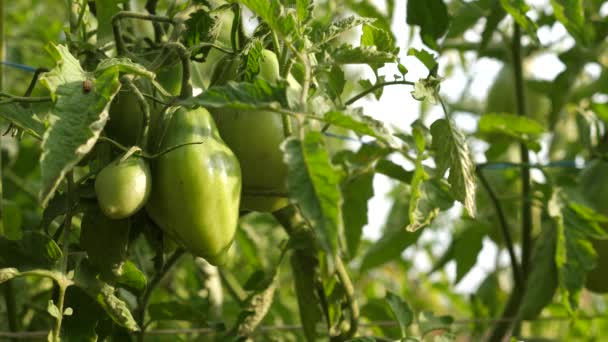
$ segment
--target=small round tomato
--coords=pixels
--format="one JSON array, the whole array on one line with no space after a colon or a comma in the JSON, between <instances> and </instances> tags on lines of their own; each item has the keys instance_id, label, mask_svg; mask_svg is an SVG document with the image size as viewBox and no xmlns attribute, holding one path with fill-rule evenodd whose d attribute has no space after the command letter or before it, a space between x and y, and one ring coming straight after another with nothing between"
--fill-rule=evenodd
<instances>
[{"instance_id":1,"label":"small round tomato","mask_svg":"<svg viewBox=\"0 0 608 342\"><path fill-rule=\"evenodd\" d=\"M109 164L100 171L95 180L95 190L100 208L107 217L114 219L119 219L128 217L132 215L144 206L149 196L151 189L151 179L149 166L145 160L139 157L132 156L121 162L116 160Z\"/></svg>"}]
</instances>

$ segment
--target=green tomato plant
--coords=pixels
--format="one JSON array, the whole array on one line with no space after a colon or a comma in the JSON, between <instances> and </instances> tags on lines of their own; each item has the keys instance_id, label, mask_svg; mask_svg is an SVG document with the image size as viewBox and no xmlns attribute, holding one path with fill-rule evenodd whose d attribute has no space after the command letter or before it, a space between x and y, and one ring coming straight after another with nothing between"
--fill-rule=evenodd
<instances>
[{"instance_id":1,"label":"green tomato plant","mask_svg":"<svg viewBox=\"0 0 608 342\"><path fill-rule=\"evenodd\" d=\"M403 10L397 1L232 0L228 1L84 0L0 2L0 56L5 56L0 74L0 116L6 132L0 144L0 338L45 337L50 341L159 341L181 339L203 341L410 341L599 340L608 334L604 312L608 282L606 179L608 56L605 1L573 1L531 6L522 1L407 1ZM525 68L546 55L556 56L564 67L556 74L531 80ZM487 76L481 60L490 58L503 65L488 90L471 97L468 86ZM572 44L543 39L559 25Z\"/></svg>"}]
</instances>

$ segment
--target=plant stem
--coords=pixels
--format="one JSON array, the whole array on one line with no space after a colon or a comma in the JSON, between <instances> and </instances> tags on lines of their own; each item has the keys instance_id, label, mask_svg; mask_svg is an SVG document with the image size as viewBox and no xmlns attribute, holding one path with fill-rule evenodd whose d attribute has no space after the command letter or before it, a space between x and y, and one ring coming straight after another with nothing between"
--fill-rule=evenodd
<instances>
[{"instance_id":1,"label":"plant stem","mask_svg":"<svg viewBox=\"0 0 608 342\"><path fill-rule=\"evenodd\" d=\"M382 87L393 85L412 85L412 87L415 83L410 81L402 80L400 81L394 81L384 82L378 83L356 95L351 98L344 103L345 107L352 104L361 98L365 96Z\"/></svg>"},{"instance_id":2,"label":"plant stem","mask_svg":"<svg viewBox=\"0 0 608 342\"><path fill-rule=\"evenodd\" d=\"M335 261L336 269L338 277L341 283L344 288L350 311L350 325L348 330L343 337L344 340L348 340L354 337L358 329L359 319L359 313L360 315L358 304L355 296L354 287L343 262L339 256L335 256Z\"/></svg>"},{"instance_id":3,"label":"plant stem","mask_svg":"<svg viewBox=\"0 0 608 342\"><path fill-rule=\"evenodd\" d=\"M476 172L480 180L482 185L486 190L496 210L498 217L502 234L505 242L510 259L514 280L515 286L519 288L523 288L523 277L514 250L514 244L511 236L509 227L502 207L498 198L485 177L484 178L483 172L480 168L476 168Z\"/></svg>"},{"instance_id":4,"label":"plant stem","mask_svg":"<svg viewBox=\"0 0 608 342\"><path fill-rule=\"evenodd\" d=\"M150 298L153 291L162 279L167 273L176 263L179 259L185 252L182 248L178 248L169 258L161 268L154 276L151 280L146 289L144 293L138 302L137 320L141 330L138 335L138 341L143 342L146 328L144 320L145 320L145 315Z\"/></svg>"},{"instance_id":5,"label":"plant stem","mask_svg":"<svg viewBox=\"0 0 608 342\"><path fill-rule=\"evenodd\" d=\"M59 291L58 300L56 305L59 310L59 315L56 319L55 327L53 329L53 342L60 342L61 340L60 333L61 335L61 329L63 317L64 307L65 295L67 288L69 285L64 282L58 282Z\"/></svg>"},{"instance_id":6,"label":"plant stem","mask_svg":"<svg viewBox=\"0 0 608 342\"><path fill-rule=\"evenodd\" d=\"M529 168L521 168L522 188L522 269L525 281L529 272L531 249L532 249L532 207L530 199L531 197L531 180ZM521 46L520 42L521 38L521 29L517 23L514 29L513 47L512 45L515 79L515 87L517 102L518 115L522 116L526 116L524 84L522 66ZM529 164L529 152L525 144L521 142L520 146L521 162L524 164Z\"/></svg>"},{"instance_id":7,"label":"plant stem","mask_svg":"<svg viewBox=\"0 0 608 342\"><path fill-rule=\"evenodd\" d=\"M239 305L243 304L247 297L247 294L240 285L237 280L232 273L224 269L218 269L219 273L222 283L226 286L228 291L233 298L237 301Z\"/></svg>"},{"instance_id":8,"label":"plant stem","mask_svg":"<svg viewBox=\"0 0 608 342\"><path fill-rule=\"evenodd\" d=\"M532 209L530 168L526 167L521 167L522 191L522 257L521 266L523 282L519 287L515 286L511 294L508 302L502 315L504 319L512 318L517 312L520 306L526 289L527 277L529 271L529 267L532 244ZM521 29L517 23L515 23L512 46L515 80L515 89L517 101L517 107L518 115L522 116L526 115L524 86L523 81L521 49ZM510 321L497 324L491 334L489 341L501 341L505 340L513 325L517 325L519 322ZM521 143L520 148L521 162L525 165L529 164L529 153L525 144Z\"/></svg>"}]
</instances>

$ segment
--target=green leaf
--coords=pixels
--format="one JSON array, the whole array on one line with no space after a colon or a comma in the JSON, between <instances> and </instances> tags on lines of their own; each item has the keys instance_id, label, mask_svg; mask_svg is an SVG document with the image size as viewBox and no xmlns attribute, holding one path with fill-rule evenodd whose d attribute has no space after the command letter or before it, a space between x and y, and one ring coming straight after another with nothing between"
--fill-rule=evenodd
<instances>
[{"instance_id":1,"label":"green leaf","mask_svg":"<svg viewBox=\"0 0 608 342\"><path fill-rule=\"evenodd\" d=\"M410 171L406 171L403 167L389 160L383 159L376 164L375 169L377 173L382 174L395 180L397 180L403 183L409 184L411 182L414 172Z\"/></svg>"},{"instance_id":2,"label":"green leaf","mask_svg":"<svg viewBox=\"0 0 608 342\"><path fill-rule=\"evenodd\" d=\"M555 17L558 21L562 23L575 40L582 45L587 46L594 41L594 35L593 26L587 23L587 19L585 17L584 4L584 0L551 0L551 3Z\"/></svg>"},{"instance_id":3,"label":"green leaf","mask_svg":"<svg viewBox=\"0 0 608 342\"><path fill-rule=\"evenodd\" d=\"M252 12L260 17L280 36L285 38L297 33L297 14L293 11L286 11L285 9L278 0L241 0L240 2L249 8Z\"/></svg>"},{"instance_id":4,"label":"green leaf","mask_svg":"<svg viewBox=\"0 0 608 342\"><path fill-rule=\"evenodd\" d=\"M558 281L560 292L562 293L563 303L569 312L574 312L577 308L581 291L585 284L586 274L595 267L597 255L592 246L591 239L603 234L603 230L599 227L598 218L604 217L594 216L591 209L569 202L561 190L557 187L548 203L548 214L555 222L557 229L557 243L555 253L555 262L558 272Z\"/></svg>"},{"instance_id":5,"label":"green leaf","mask_svg":"<svg viewBox=\"0 0 608 342\"><path fill-rule=\"evenodd\" d=\"M114 220L108 218L99 210L97 208L86 211L82 219L80 239L80 245L86 252L91 264L100 271L102 279L107 280L112 280L116 278L123 272L122 267L127 255L127 251L129 242L129 233L130 223L128 219Z\"/></svg>"},{"instance_id":6,"label":"green leaf","mask_svg":"<svg viewBox=\"0 0 608 342\"><path fill-rule=\"evenodd\" d=\"M71 308L75 308L72 315L67 316L64 314L62 325L62 341L75 342L85 341L89 342L93 342L98 340L96 329L99 323L105 316L100 306L81 288L77 286L71 286L67 288L65 298L65 306Z\"/></svg>"},{"instance_id":7,"label":"green leaf","mask_svg":"<svg viewBox=\"0 0 608 342\"><path fill-rule=\"evenodd\" d=\"M521 26L528 34L535 44L539 45L539 42L536 31L537 31L537 27L536 23L529 18L526 14L529 9L529 7L524 0L500 0L501 5L505 11L511 15L517 24Z\"/></svg>"},{"instance_id":8,"label":"green leaf","mask_svg":"<svg viewBox=\"0 0 608 342\"><path fill-rule=\"evenodd\" d=\"M355 16L351 16L346 18L336 21L332 23L328 27L321 31L313 32L315 40L314 40L318 45L322 45L327 43L337 38L342 34L360 25L370 24L377 20L373 18L359 17Z\"/></svg>"},{"instance_id":9,"label":"green leaf","mask_svg":"<svg viewBox=\"0 0 608 342\"><path fill-rule=\"evenodd\" d=\"M374 173L365 173L342 184L342 191L344 202L342 212L344 222L346 242L349 257L353 258L357 255L364 226L368 223L368 201L374 195L373 184Z\"/></svg>"},{"instance_id":10,"label":"green leaf","mask_svg":"<svg viewBox=\"0 0 608 342\"><path fill-rule=\"evenodd\" d=\"M96 269L95 271L85 258L77 267L75 273L75 284L84 290L91 298L95 300L111 319L117 324L131 331L138 331L139 328L129 309L128 305L122 300L116 296L116 289L108 284L98 279Z\"/></svg>"},{"instance_id":11,"label":"green leaf","mask_svg":"<svg viewBox=\"0 0 608 342\"><path fill-rule=\"evenodd\" d=\"M96 16L98 24L97 31L97 45L102 46L111 41L113 41L112 17L121 10L118 5L124 2L123 0L95 0L96 10Z\"/></svg>"},{"instance_id":12,"label":"green leaf","mask_svg":"<svg viewBox=\"0 0 608 342\"><path fill-rule=\"evenodd\" d=\"M121 287L125 288L132 292L136 294L141 294L145 289L147 285L147 279L144 273L140 270L137 267L133 262L127 260L127 261L123 263L121 272L117 280L117 285Z\"/></svg>"},{"instance_id":13,"label":"green leaf","mask_svg":"<svg viewBox=\"0 0 608 342\"><path fill-rule=\"evenodd\" d=\"M15 267L23 269L40 268L51 268L57 261L61 259L62 253L60 248L53 239L41 233L37 232L28 231L23 234L22 240L9 240L0 236L0 267Z\"/></svg>"},{"instance_id":14,"label":"green leaf","mask_svg":"<svg viewBox=\"0 0 608 342\"><path fill-rule=\"evenodd\" d=\"M453 200L449 192L449 187L443 179L428 179L428 176L424 170L422 164L417 164L415 173L411 183L412 193L410 200L409 215L409 223L406 228L409 232L414 232L431 224L440 211L450 209L453 204Z\"/></svg>"},{"instance_id":15,"label":"green leaf","mask_svg":"<svg viewBox=\"0 0 608 342\"><path fill-rule=\"evenodd\" d=\"M545 225L540 235L535 242L531 263L532 267L526 285L527 288L522 299L522 304L519 309L518 316L527 320L535 319L547 305L551 303L557 288L558 279L558 272L555 261L555 257L557 237L557 231L553 225Z\"/></svg>"},{"instance_id":16,"label":"green leaf","mask_svg":"<svg viewBox=\"0 0 608 342\"><path fill-rule=\"evenodd\" d=\"M344 90L346 82L344 72L340 66L334 65L329 71L325 72L320 75L321 81L320 83L325 87L327 95L333 100L339 99Z\"/></svg>"},{"instance_id":17,"label":"green leaf","mask_svg":"<svg viewBox=\"0 0 608 342\"><path fill-rule=\"evenodd\" d=\"M398 53L393 37L386 31L380 28L375 27L369 24L363 25L363 30L362 35L360 39L360 45L365 46L376 47L377 50L391 53L396 54Z\"/></svg>"},{"instance_id":18,"label":"green leaf","mask_svg":"<svg viewBox=\"0 0 608 342\"><path fill-rule=\"evenodd\" d=\"M454 283L457 284L466 276L476 263L480 252L483 246L483 239L486 235L485 227L472 220L466 220L464 229L455 236L447 250L439 259L430 272L434 272L444 267L447 262L454 260L456 263L456 277Z\"/></svg>"},{"instance_id":19,"label":"green leaf","mask_svg":"<svg viewBox=\"0 0 608 342\"><path fill-rule=\"evenodd\" d=\"M313 5L313 0L296 0L296 11L298 20L300 24L300 26L305 23L307 22L312 18L314 6Z\"/></svg>"},{"instance_id":20,"label":"green leaf","mask_svg":"<svg viewBox=\"0 0 608 342\"><path fill-rule=\"evenodd\" d=\"M286 139L281 147L285 154L285 162L288 166L288 185L289 195L292 200L299 204L305 217L311 222L323 249L330 255L337 253L338 239L344 232L342 213L342 198L339 186L341 179L341 175L331 164L329 154L323 143L321 132L308 132L302 141L292 138Z\"/></svg>"},{"instance_id":21,"label":"green leaf","mask_svg":"<svg viewBox=\"0 0 608 342\"><path fill-rule=\"evenodd\" d=\"M329 53L335 64L381 64L395 62L398 56L390 52L380 51L373 46L364 46L354 47L349 44L345 43L331 50Z\"/></svg>"},{"instance_id":22,"label":"green leaf","mask_svg":"<svg viewBox=\"0 0 608 342\"><path fill-rule=\"evenodd\" d=\"M408 1L406 19L407 24L420 26L421 32L421 37L424 43L435 50L438 50L437 40L443 36L447 31L450 22L450 18L445 3L441 0L426 0L424 1Z\"/></svg>"},{"instance_id":23,"label":"green leaf","mask_svg":"<svg viewBox=\"0 0 608 342\"><path fill-rule=\"evenodd\" d=\"M0 269L0 284L10 280L18 276L19 276L20 272L15 268L4 268Z\"/></svg>"},{"instance_id":24,"label":"green leaf","mask_svg":"<svg viewBox=\"0 0 608 342\"><path fill-rule=\"evenodd\" d=\"M430 332L438 330L443 330L450 331L451 326L454 320L451 316L435 316L433 312L428 311L424 311L419 313L418 320L418 324L423 336Z\"/></svg>"},{"instance_id":25,"label":"green leaf","mask_svg":"<svg viewBox=\"0 0 608 342\"><path fill-rule=\"evenodd\" d=\"M45 132L42 143L41 166L42 187L40 193L40 199L43 207L45 207L67 173L92 149L108 118L108 112L109 104L120 88L117 68L109 68L95 78L83 71L77 59L69 53L65 46L51 46L51 52L57 63L57 67L43 76L40 81L47 86L56 101L51 116L49 129ZM93 82L93 86L90 92L84 91L82 83L86 80Z\"/></svg>"},{"instance_id":26,"label":"green leaf","mask_svg":"<svg viewBox=\"0 0 608 342\"><path fill-rule=\"evenodd\" d=\"M149 71L142 65L134 62L127 58L111 58L102 60L98 65L94 73L96 77L98 77L103 74L109 71L118 72L122 74L130 74L142 77L149 79L154 79L155 75L153 72Z\"/></svg>"},{"instance_id":27,"label":"green leaf","mask_svg":"<svg viewBox=\"0 0 608 342\"><path fill-rule=\"evenodd\" d=\"M261 78L256 78L253 83L245 82L238 83L230 80L225 86L212 86L204 92L197 96L184 101L181 104L188 106L200 106L208 108L224 108L253 110L261 108L274 107L280 106L284 107L288 107L286 95L286 86L282 83L276 85L272 85Z\"/></svg>"},{"instance_id":28,"label":"green leaf","mask_svg":"<svg viewBox=\"0 0 608 342\"><path fill-rule=\"evenodd\" d=\"M190 14L188 18L185 22L186 29L182 35L185 42L185 46L189 48L203 42L215 42L220 33L221 28L221 22L215 17L210 14L208 10L204 9L200 9L195 12ZM197 58L205 58L211 49L211 47L206 47L194 51L193 54Z\"/></svg>"},{"instance_id":29,"label":"green leaf","mask_svg":"<svg viewBox=\"0 0 608 342\"><path fill-rule=\"evenodd\" d=\"M475 174L475 165L471 159L470 153L463 134L451 123L444 119L440 119L431 124L431 133L433 138L432 145L435 152L435 159L437 166L437 174L443 175L448 168L450 169L448 180L452 196L463 204L468 213L471 217L475 216L476 209L475 196L476 189Z\"/></svg>"},{"instance_id":30,"label":"green leaf","mask_svg":"<svg viewBox=\"0 0 608 342\"><path fill-rule=\"evenodd\" d=\"M530 118L512 114L504 113L499 114L491 113L482 115L478 125L478 132L485 134L501 134L518 139L531 149L534 151L539 152L541 147L538 140L545 131L543 125Z\"/></svg>"},{"instance_id":31,"label":"green leaf","mask_svg":"<svg viewBox=\"0 0 608 342\"><path fill-rule=\"evenodd\" d=\"M401 331L401 338L405 338L408 334L407 333L407 329L413 322L414 314L410 306L397 295L389 291L386 295L386 300L395 318L399 324Z\"/></svg>"},{"instance_id":32,"label":"green leaf","mask_svg":"<svg viewBox=\"0 0 608 342\"><path fill-rule=\"evenodd\" d=\"M331 125L348 129L360 135L365 135L373 137L385 142L393 141L390 135L383 122L372 118L356 111L351 111L347 113L338 111L332 111L326 113L324 116L324 121Z\"/></svg>"},{"instance_id":33,"label":"green leaf","mask_svg":"<svg viewBox=\"0 0 608 342\"><path fill-rule=\"evenodd\" d=\"M380 239L368 248L362 259L360 272L364 272L390 261L400 258L403 251L408 247L416 243L422 232L422 230L413 233L402 229L409 224L408 214L409 198L407 191L397 191L395 194L395 201L393 204L387 220L383 229L383 234Z\"/></svg>"},{"instance_id":34,"label":"green leaf","mask_svg":"<svg viewBox=\"0 0 608 342\"><path fill-rule=\"evenodd\" d=\"M150 304L149 307L148 312L152 321L166 321L175 320L180 321L201 322L203 323L207 321L207 316L206 312L208 308L208 302L200 303L190 301L186 302L176 301L168 301L170 302L154 303Z\"/></svg>"},{"instance_id":35,"label":"green leaf","mask_svg":"<svg viewBox=\"0 0 608 342\"><path fill-rule=\"evenodd\" d=\"M53 317L57 319L59 319L62 315L58 307L54 304L53 300L49 300L47 306L47 312Z\"/></svg>"},{"instance_id":36,"label":"green leaf","mask_svg":"<svg viewBox=\"0 0 608 342\"><path fill-rule=\"evenodd\" d=\"M26 132L40 139L44 133L45 127L43 123L38 118L30 108L25 108L22 104L16 103L7 103L5 104L0 104L0 116Z\"/></svg>"}]
</instances>

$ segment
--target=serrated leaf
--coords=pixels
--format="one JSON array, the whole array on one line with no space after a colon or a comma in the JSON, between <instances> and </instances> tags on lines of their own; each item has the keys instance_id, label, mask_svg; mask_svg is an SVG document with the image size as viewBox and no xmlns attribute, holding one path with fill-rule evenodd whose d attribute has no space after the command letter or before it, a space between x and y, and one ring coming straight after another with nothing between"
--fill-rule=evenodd
<instances>
[{"instance_id":1,"label":"serrated leaf","mask_svg":"<svg viewBox=\"0 0 608 342\"><path fill-rule=\"evenodd\" d=\"M32 135L40 139L44 133L45 127L43 123L38 118L30 108L26 108L18 103L7 103L5 104L0 104L0 117L1 117L9 121L19 128Z\"/></svg>"},{"instance_id":2,"label":"serrated leaf","mask_svg":"<svg viewBox=\"0 0 608 342\"><path fill-rule=\"evenodd\" d=\"M366 173L346 182L342 186L342 192L344 201L343 208L343 216L345 231L346 243L349 257L354 258L357 254L364 226L368 223L368 201L374 195L373 184L373 173Z\"/></svg>"},{"instance_id":3,"label":"serrated leaf","mask_svg":"<svg viewBox=\"0 0 608 342\"><path fill-rule=\"evenodd\" d=\"M295 11L287 11L278 0L242 0L240 2L249 8L254 13L260 17L281 37L288 37L297 32L297 17Z\"/></svg>"},{"instance_id":4,"label":"serrated leaf","mask_svg":"<svg viewBox=\"0 0 608 342\"><path fill-rule=\"evenodd\" d=\"M450 18L445 3L441 0L426 0L424 1L408 1L406 18L407 24L420 26L421 32L421 37L424 43L435 50L438 50L437 39L441 38L447 31L450 22Z\"/></svg>"},{"instance_id":5,"label":"serrated leaf","mask_svg":"<svg viewBox=\"0 0 608 342\"><path fill-rule=\"evenodd\" d=\"M117 279L117 286L123 287L136 294L141 294L145 289L147 285L147 279L144 273L140 270L137 267L133 262L127 260L123 265L119 276Z\"/></svg>"},{"instance_id":6,"label":"serrated leaf","mask_svg":"<svg viewBox=\"0 0 608 342\"><path fill-rule=\"evenodd\" d=\"M529 9L529 7L524 0L500 0L501 5L505 11L511 15L518 25L520 25L522 29L526 31L535 44L539 44L537 33L537 26L535 22L529 18L526 14Z\"/></svg>"},{"instance_id":7,"label":"serrated leaf","mask_svg":"<svg viewBox=\"0 0 608 342\"><path fill-rule=\"evenodd\" d=\"M311 19L312 17L314 7L313 4L313 0L296 0L296 11L298 20L300 24L301 25L305 23Z\"/></svg>"},{"instance_id":8,"label":"serrated leaf","mask_svg":"<svg viewBox=\"0 0 608 342\"><path fill-rule=\"evenodd\" d=\"M416 166L416 170L412 179L412 194L410 199L409 216L410 216L409 223L406 228L409 232L414 232L431 224L440 211L449 209L453 204L453 200L449 193L449 188L443 179L429 179L421 164Z\"/></svg>"},{"instance_id":9,"label":"serrated leaf","mask_svg":"<svg viewBox=\"0 0 608 342\"><path fill-rule=\"evenodd\" d=\"M363 25L363 30L362 35L360 39L360 44L363 46L375 46L377 50L391 53L395 54L399 52L390 33L380 28L375 27L369 24Z\"/></svg>"},{"instance_id":10,"label":"serrated leaf","mask_svg":"<svg viewBox=\"0 0 608 342\"><path fill-rule=\"evenodd\" d=\"M288 107L286 95L286 85L281 83L275 86L260 78L256 78L253 83L245 82L238 83L230 80L225 86L212 86L204 92L197 96L181 102L185 106L200 106L208 108L219 108L242 109L253 110L261 108L273 107L277 106Z\"/></svg>"},{"instance_id":11,"label":"serrated leaf","mask_svg":"<svg viewBox=\"0 0 608 342\"><path fill-rule=\"evenodd\" d=\"M395 318L399 324L401 331L401 338L405 338L407 335L407 329L413 322L414 314L410 306L397 295L389 291L386 295L386 300Z\"/></svg>"},{"instance_id":12,"label":"serrated leaf","mask_svg":"<svg viewBox=\"0 0 608 342\"><path fill-rule=\"evenodd\" d=\"M41 160L41 169L42 187L40 193L40 199L43 207L45 207L67 173L92 149L108 118L108 112L109 104L120 88L118 68L109 68L95 78L83 71L77 59L71 55L65 46L51 46L51 52L57 63L56 68L45 74L41 80L48 88L55 99L55 105L51 113L50 126L43 136ZM93 87L88 92L83 89L84 80L92 81Z\"/></svg>"},{"instance_id":13,"label":"serrated leaf","mask_svg":"<svg viewBox=\"0 0 608 342\"><path fill-rule=\"evenodd\" d=\"M555 263L557 267L559 289L562 294L562 300L564 305L571 314L577 309L581 291L584 286L587 273L595 267L597 255L592 246L591 239L603 233L597 222L588 213L589 209L569 202L561 190L557 188L553 193L548 203L548 214L555 222L557 229L557 242L555 254Z\"/></svg>"},{"instance_id":14,"label":"serrated leaf","mask_svg":"<svg viewBox=\"0 0 608 342\"><path fill-rule=\"evenodd\" d=\"M303 214L312 224L321 246L330 255L337 254L338 240L344 231L342 215L342 197L339 186L341 179L341 174L335 169L331 163L328 151L323 144L323 138L320 132L307 132L303 141L294 138L290 138L283 142L281 147L285 154L285 162L288 166L288 189L291 200L299 204Z\"/></svg>"},{"instance_id":15,"label":"serrated leaf","mask_svg":"<svg viewBox=\"0 0 608 342\"><path fill-rule=\"evenodd\" d=\"M220 32L220 21L209 13L207 9L200 9L190 14L189 18L185 22L186 29L183 34L186 47L191 47L203 42L215 42ZM205 47L193 52L193 55L199 58L205 58L212 47Z\"/></svg>"},{"instance_id":16,"label":"serrated leaf","mask_svg":"<svg viewBox=\"0 0 608 342\"><path fill-rule=\"evenodd\" d=\"M440 119L431 124L431 132L433 139L432 145L435 152L435 161L437 165L437 174L443 175L448 168L450 169L448 180L451 186L450 191L453 197L462 203L470 216L474 218L476 211L475 194L476 190L475 169L475 165L471 159L470 153L463 134L450 122L444 119Z\"/></svg>"},{"instance_id":17,"label":"serrated leaf","mask_svg":"<svg viewBox=\"0 0 608 342\"><path fill-rule=\"evenodd\" d=\"M434 70L438 65L438 63L435 56L426 50L422 49L419 50L414 48L410 48L408 51L408 56L413 56L415 57L426 66L426 68L430 71Z\"/></svg>"},{"instance_id":18,"label":"serrated leaf","mask_svg":"<svg viewBox=\"0 0 608 342\"><path fill-rule=\"evenodd\" d=\"M334 39L338 38L341 34L346 32L356 27L361 25L370 24L377 20L373 18L360 17L356 16L351 16L346 18L336 21L332 23L324 30L320 32L316 32L316 37L315 41L320 45L325 44L329 42Z\"/></svg>"},{"instance_id":19,"label":"serrated leaf","mask_svg":"<svg viewBox=\"0 0 608 342\"><path fill-rule=\"evenodd\" d=\"M395 62L397 57L392 53L378 50L375 46L364 46L354 47L349 44L345 43L335 48L329 53L335 64L381 64Z\"/></svg>"}]
</instances>

